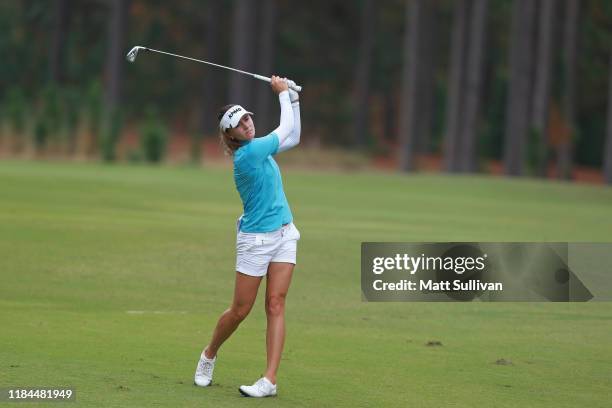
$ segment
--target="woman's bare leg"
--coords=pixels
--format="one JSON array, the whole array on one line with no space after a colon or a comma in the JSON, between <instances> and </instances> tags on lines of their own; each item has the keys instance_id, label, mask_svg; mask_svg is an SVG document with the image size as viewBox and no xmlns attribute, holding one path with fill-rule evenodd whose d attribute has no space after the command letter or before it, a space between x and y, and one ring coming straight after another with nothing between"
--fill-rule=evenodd
<instances>
[{"instance_id":1,"label":"woman's bare leg","mask_svg":"<svg viewBox=\"0 0 612 408\"><path fill-rule=\"evenodd\" d=\"M234 296L231 307L223 312L218 321L210 342L204 350L206 358L214 358L222 344L227 340L249 313L255 301L260 283L263 277L254 277L236 271L236 276Z\"/></svg>"},{"instance_id":2,"label":"woman's bare leg","mask_svg":"<svg viewBox=\"0 0 612 408\"><path fill-rule=\"evenodd\" d=\"M267 366L265 376L274 384L276 384L276 374L279 366L284 344L285 334L285 301L291 280L293 270L295 265L290 263L274 262L269 264L267 276L266 295L266 299L265 303L267 319L266 348L267 346Z\"/></svg>"}]
</instances>

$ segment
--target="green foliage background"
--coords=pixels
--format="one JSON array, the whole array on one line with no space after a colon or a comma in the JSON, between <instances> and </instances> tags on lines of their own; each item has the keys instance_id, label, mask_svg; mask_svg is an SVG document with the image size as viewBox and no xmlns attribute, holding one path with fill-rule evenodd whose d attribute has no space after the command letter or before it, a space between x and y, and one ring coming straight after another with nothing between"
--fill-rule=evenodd
<instances>
[{"instance_id":1,"label":"green foliage background","mask_svg":"<svg viewBox=\"0 0 612 408\"><path fill-rule=\"evenodd\" d=\"M86 117L95 128L102 113L91 98L92 86L104 87L108 36L109 5L103 1L85 0L71 3L70 29L64 44L64 67L60 83L54 84L57 101L51 106L46 92L49 88L49 52L54 24L53 2L25 0L1 2L0 8L0 53L4 60L0 67L0 117L14 126L26 117L34 123L27 126L28 132L39 135L38 139L57 138L71 142L78 117ZM314 135L326 144L352 145L353 141L351 122L351 100L359 37L359 2L314 0L307 2L278 1L274 71L293 77L307 88L303 103L303 125L305 133ZM179 122L188 133L202 132L201 117L210 113L201 111L204 98L210 98L202 88L204 77L210 74L209 68L151 54L141 61L124 66L122 114L124 126L145 119L145 107L154 103L171 130ZM612 41L612 4L604 0L585 0L580 2L579 47L577 82L577 118L576 163L601 167L608 98L609 54ZM141 44L196 57L206 57L205 39L208 1L177 0L173 2L132 0L129 15L126 52L130 45ZM481 158L500 158L504 124L505 100L508 75L509 34L512 0L490 1L483 101L479 141ZM377 2L375 59L371 77L373 99L389 95L394 104L385 108L392 126L381 127L392 134L370 134L377 140L396 138L403 41L405 1L397 0ZM454 1L440 0L435 3L436 21L436 73L435 122L432 126L431 150L440 153L450 50L450 40ZM224 0L221 15L215 16L223 27L219 40L221 53L217 62L229 64L231 39L229 27L233 1ZM563 71L557 54L553 88L558 98ZM228 75L220 75L221 89L226 89ZM256 92L266 92L266 85L254 84ZM556 40L555 53L562 53L560 39ZM372 141L373 151L383 148ZM55 135L61 127L64 136ZM254 66L239 68L254 71ZM257 12L250 18L259 20Z\"/></svg>"}]
</instances>

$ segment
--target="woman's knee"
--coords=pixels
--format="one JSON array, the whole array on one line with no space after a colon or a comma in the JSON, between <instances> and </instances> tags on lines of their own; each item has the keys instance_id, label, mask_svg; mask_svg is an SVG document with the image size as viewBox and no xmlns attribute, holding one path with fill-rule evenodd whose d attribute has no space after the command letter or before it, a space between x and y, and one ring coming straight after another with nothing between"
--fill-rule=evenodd
<instances>
[{"instance_id":1,"label":"woman's knee","mask_svg":"<svg viewBox=\"0 0 612 408\"><path fill-rule=\"evenodd\" d=\"M274 295L270 295L266 297L266 304L265 302L266 310L266 314L270 316L278 316L283 314L285 307L285 302L286 294L276 294Z\"/></svg>"},{"instance_id":2,"label":"woman's knee","mask_svg":"<svg viewBox=\"0 0 612 408\"><path fill-rule=\"evenodd\" d=\"M231 316L235 321L240 322L244 320L248 315L251 309L252 305L232 305L228 311Z\"/></svg>"}]
</instances>

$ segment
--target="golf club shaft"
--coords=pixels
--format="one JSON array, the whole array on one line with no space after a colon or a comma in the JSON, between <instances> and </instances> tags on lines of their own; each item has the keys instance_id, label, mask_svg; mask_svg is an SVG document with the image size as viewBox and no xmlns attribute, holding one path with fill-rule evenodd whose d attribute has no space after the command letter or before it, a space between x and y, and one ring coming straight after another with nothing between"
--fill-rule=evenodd
<instances>
[{"instance_id":1,"label":"golf club shaft","mask_svg":"<svg viewBox=\"0 0 612 408\"><path fill-rule=\"evenodd\" d=\"M222 65L206 61L184 56L167 52L146 47L141 47L145 50L155 52L172 56L201 63L202 63L220 68L227 69L239 73L251 76L262 81L271 82L271 78L265 76L252 73ZM302 87L297 85L295 86L290 86L290 88L297 92L301 91Z\"/></svg>"}]
</instances>

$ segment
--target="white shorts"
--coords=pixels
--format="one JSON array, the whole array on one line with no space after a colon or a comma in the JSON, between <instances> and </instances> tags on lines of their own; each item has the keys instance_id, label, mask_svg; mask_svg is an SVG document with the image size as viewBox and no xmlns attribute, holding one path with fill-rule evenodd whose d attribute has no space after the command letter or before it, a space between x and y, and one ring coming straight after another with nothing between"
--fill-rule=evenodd
<instances>
[{"instance_id":1,"label":"white shorts","mask_svg":"<svg viewBox=\"0 0 612 408\"><path fill-rule=\"evenodd\" d=\"M236 271L252 276L260 277L265 276L270 262L283 262L296 264L297 242L300 238L300 233L293 223L289 223L274 231L266 233L251 233L243 232L238 230L236 247L237 251Z\"/></svg>"}]
</instances>

